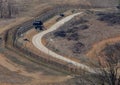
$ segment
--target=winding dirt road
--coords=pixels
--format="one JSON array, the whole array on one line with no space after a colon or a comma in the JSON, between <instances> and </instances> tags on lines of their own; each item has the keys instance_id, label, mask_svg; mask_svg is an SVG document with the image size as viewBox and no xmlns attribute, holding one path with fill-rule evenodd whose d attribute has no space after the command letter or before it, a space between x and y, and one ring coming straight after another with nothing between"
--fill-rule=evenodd
<instances>
[{"instance_id":1,"label":"winding dirt road","mask_svg":"<svg viewBox=\"0 0 120 85\"><path fill-rule=\"evenodd\" d=\"M64 61L68 63L81 68L81 69L85 69L87 71L92 73L96 73L94 70L86 65L79 63L67 58L56 53L50 50L43 45L42 41L42 37L48 33L49 33L57 29L64 24L70 20L74 17L78 15L82 14L82 12L78 13L76 13L68 16L54 24L54 25L47 30L46 30L35 35L32 39L32 41L33 45L41 51L44 52L44 53L49 55L53 57Z\"/></svg>"}]
</instances>

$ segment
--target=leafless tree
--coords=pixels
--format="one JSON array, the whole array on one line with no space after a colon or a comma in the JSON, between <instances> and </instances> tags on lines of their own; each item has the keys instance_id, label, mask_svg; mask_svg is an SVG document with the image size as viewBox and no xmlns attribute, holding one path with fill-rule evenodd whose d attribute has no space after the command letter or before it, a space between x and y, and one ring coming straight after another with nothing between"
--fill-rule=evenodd
<instances>
[{"instance_id":1,"label":"leafless tree","mask_svg":"<svg viewBox=\"0 0 120 85\"><path fill-rule=\"evenodd\" d=\"M3 11L3 6L2 8L3 4L2 6L3 2L4 1L0 0L0 18L1 18L4 16L2 15Z\"/></svg>"},{"instance_id":2,"label":"leafless tree","mask_svg":"<svg viewBox=\"0 0 120 85\"><path fill-rule=\"evenodd\" d=\"M120 85L120 76L119 72L120 66L120 43L117 43L113 45L109 45L103 50L102 57L100 57L100 63L99 63L101 67L101 74L103 82L103 85L105 85L105 83L108 83L108 85Z\"/></svg>"},{"instance_id":3,"label":"leafless tree","mask_svg":"<svg viewBox=\"0 0 120 85\"><path fill-rule=\"evenodd\" d=\"M18 12L16 2L15 0L0 0L0 18L11 18L13 14L19 13Z\"/></svg>"},{"instance_id":4,"label":"leafless tree","mask_svg":"<svg viewBox=\"0 0 120 85\"><path fill-rule=\"evenodd\" d=\"M6 1L9 3L7 4L8 10L8 17L10 18L12 15L12 8L13 10L12 6L12 2L9 1L11 0Z\"/></svg>"},{"instance_id":5,"label":"leafless tree","mask_svg":"<svg viewBox=\"0 0 120 85\"><path fill-rule=\"evenodd\" d=\"M77 85L87 85L86 83L90 82L89 83L88 85L120 85L120 71L119 73L120 69L120 43L116 43L112 45L107 45L101 52L101 56L100 54L98 61L99 59L98 63L99 61L99 67L97 71L96 69L96 74L92 74L88 75L85 74L81 76L81 74L78 81L80 82L76 82L79 84ZM96 79L98 80L95 80Z\"/></svg>"}]
</instances>

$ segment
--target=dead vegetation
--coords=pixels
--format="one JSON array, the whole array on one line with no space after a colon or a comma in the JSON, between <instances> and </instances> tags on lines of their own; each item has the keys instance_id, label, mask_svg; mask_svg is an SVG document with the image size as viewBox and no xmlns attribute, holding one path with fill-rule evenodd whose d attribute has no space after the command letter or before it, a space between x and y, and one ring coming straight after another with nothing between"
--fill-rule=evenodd
<instances>
[{"instance_id":1,"label":"dead vegetation","mask_svg":"<svg viewBox=\"0 0 120 85\"><path fill-rule=\"evenodd\" d=\"M104 85L105 83L106 82L110 85L119 85L120 83L120 71L119 73L120 69L120 63L119 65L120 61L120 56L119 58L120 54L120 51L119 53L120 49L120 43L118 42L111 44L107 44L100 53L100 58L99 56L100 60L100 65L102 68L101 67L102 73L102 75L101 73L102 77L106 80L103 80Z\"/></svg>"},{"instance_id":2,"label":"dead vegetation","mask_svg":"<svg viewBox=\"0 0 120 85\"><path fill-rule=\"evenodd\" d=\"M77 53L78 54L82 53L83 50L84 52L84 47L85 47L83 43L79 42L77 42L73 47L73 53Z\"/></svg>"},{"instance_id":3,"label":"dead vegetation","mask_svg":"<svg viewBox=\"0 0 120 85\"><path fill-rule=\"evenodd\" d=\"M84 42L84 39L81 43L82 39L86 38L86 35L87 35L88 38L92 39L92 37L97 36L95 35L91 37L88 37L89 35L87 34L81 33L91 29L93 27L90 27L91 23L90 24L88 20L82 18L78 18L78 20L76 20L76 19L69 23L67 23L68 26L63 27L63 30L61 30L58 32L54 33L55 35L56 36L62 38L60 39L64 39L64 37L67 41L74 42L74 43L70 45L74 47L68 47L71 48L70 54L71 53L77 53L78 55L78 56L85 52L86 50L86 46L93 44L93 42L89 44L85 42L88 42L88 40ZM20 2L24 1L22 4L24 3L24 5L19 7L23 7L21 8L19 8L13 5L10 4L12 3L7 3L9 4L5 6L5 8L7 7L1 15L3 18L20 17L18 16L23 17L24 15L26 16L30 16L27 18L30 18L34 16L34 13L32 12L35 12L35 14L39 13L38 9L40 8L44 8L42 6L38 6L41 2L43 5L43 6L49 6L48 7L50 6L54 4L54 5L60 3L64 4L63 0L57 0L56 2L53 0L49 3L47 3L49 1L47 0L33 0L35 1L34 5L32 4L31 6L31 1L34 1L32 0L16 0L17 2L21 1ZM21 67L21 66L24 67L27 72L32 73L36 72L41 71L41 68L44 74L48 74L48 75L52 74L52 76L57 74L58 76L59 72L56 72L47 68L47 69L41 66L39 66L35 64L34 63L22 58L12 54L8 53L5 52L7 59L8 59L14 63ZM0 72L2 76L0 76L0 81L1 79L2 83L6 82L10 84L11 83L19 83L20 85L27 82L29 80L30 82L29 78L22 76L15 72L14 73L14 74L5 70L7 69L3 67L0 67L0 70L3 70L2 74L1 72ZM68 79L64 77L55 77L48 76L44 77L42 73L42 77L39 78L43 79L42 78L46 81L42 81L44 82L38 80L37 83L36 82L36 80L34 81L33 79L33 83L31 85L35 84L38 85L37 84L39 85L40 83L41 82L46 84L46 82L50 83L54 83L56 85L60 85L55 83L57 82L60 82ZM83 84L84 85L92 83L91 84L91 85L93 84L90 80L88 83L88 80L82 80L83 77L80 77L80 80L73 80L72 84L68 80L65 84L66 85L75 85ZM54 16L54 14L58 11L56 10L51 12L45 12L47 13L43 14L45 17L41 16L46 20L49 19ZM78 0L74 1L73 0L69 1L69 2L73 4L73 2L77 3ZM88 60L84 58L80 56L81 58L81 60ZM61 81L53 81L57 78ZM79 3L85 4L83 3L86 2L86 0L82 2ZM70 53L68 52L64 50L62 50L68 54ZM69 0L66 0L64 1L68 3L68 1ZM92 5L89 2L86 4ZM7 13L5 14L3 16L3 13ZM50 14L50 16L45 14ZM3 50L0 52L3 53ZM45 5L43 4L48 4L46 5ZM30 11L33 10L35 10L34 11ZM87 50L89 48L88 46ZM64 82L63 84L61 85L64 85ZM95 42L94 39L93 41ZM74 56L77 54L73 55ZM27 10L27 14L26 12ZM115 20L114 22L116 22ZM64 29L65 27L65 31ZM95 32L94 30L93 32ZM59 43L57 44L59 45ZM59 48L59 46L57 47ZM5 49L4 51L6 51ZM27 85L26 83L25 85ZM32 8L33 6L33 9ZM14 8L16 9L13 9ZM6 11L7 10L9 11ZM59 15L59 12L58 13ZM31 67L32 66L34 67Z\"/></svg>"},{"instance_id":4,"label":"dead vegetation","mask_svg":"<svg viewBox=\"0 0 120 85\"><path fill-rule=\"evenodd\" d=\"M96 15L100 16L99 17L98 20L103 21L108 23L108 25L119 25L120 23L120 13L100 13Z\"/></svg>"},{"instance_id":5,"label":"dead vegetation","mask_svg":"<svg viewBox=\"0 0 120 85\"><path fill-rule=\"evenodd\" d=\"M6 84L7 85L12 84L12 85L16 84L14 85L35 85L33 84L40 85L38 84L42 85L55 83L62 82L66 81L66 80L71 78L69 75L69 77L65 75L60 72L58 72L54 70L48 68L41 65L36 64L35 62L31 62L31 61L13 52L8 50L9 49L1 48L0 47L0 55L1 60L0 65L0 75L1 73L0 80L0 84L3 85L4 85L5 82ZM55 80L57 78L60 80ZM3 54L1 54L1 53L5 53Z\"/></svg>"},{"instance_id":6,"label":"dead vegetation","mask_svg":"<svg viewBox=\"0 0 120 85\"><path fill-rule=\"evenodd\" d=\"M0 79L0 83L4 83L15 84L24 84L31 80L31 78L21 75L16 72L9 71L8 69L0 65L0 76L1 74Z\"/></svg>"},{"instance_id":7,"label":"dead vegetation","mask_svg":"<svg viewBox=\"0 0 120 85\"><path fill-rule=\"evenodd\" d=\"M68 40L78 41L80 38L80 36L78 32L78 31L82 30L80 31L88 29L90 27L86 24L85 23L89 22L85 19L81 18L76 20L73 19L69 22L63 26L62 26L58 29L59 31L54 32L54 36L57 37L66 38Z\"/></svg>"},{"instance_id":8,"label":"dead vegetation","mask_svg":"<svg viewBox=\"0 0 120 85\"><path fill-rule=\"evenodd\" d=\"M18 9L19 9L15 0L0 0L0 18L10 18L16 15L17 13L18 15Z\"/></svg>"},{"instance_id":9,"label":"dead vegetation","mask_svg":"<svg viewBox=\"0 0 120 85\"><path fill-rule=\"evenodd\" d=\"M87 59L87 56L94 56L92 55L88 55L86 56L87 53L89 53L89 50L92 49L92 45L94 45L94 44L99 42L105 39L110 39L108 38L114 37L119 35L119 25L117 24L113 24L115 25L110 26L105 23L100 21L99 19L98 21L98 15L95 14L99 12L93 12L89 13L88 15L88 13L81 17L76 17L70 21L68 22L63 26L62 26L57 30L52 33L46 35L45 37L47 38L49 35L49 38L52 38L54 42L50 42L51 47L47 46L51 49L52 45L53 46L55 50L56 47L59 51L60 52L56 51L60 54L66 56L68 55L78 59L79 59L81 63L83 59L83 62L86 58L86 60L90 61L91 60L90 58L94 57L89 57L89 58L89 59ZM98 64L95 60L94 63L94 64ZM79 44L77 43L80 42Z\"/></svg>"}]
</instances>

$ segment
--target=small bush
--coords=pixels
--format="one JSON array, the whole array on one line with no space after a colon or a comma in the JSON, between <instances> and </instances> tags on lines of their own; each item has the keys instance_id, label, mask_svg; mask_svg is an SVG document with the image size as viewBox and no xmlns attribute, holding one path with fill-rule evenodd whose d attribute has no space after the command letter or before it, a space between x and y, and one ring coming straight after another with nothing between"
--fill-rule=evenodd
<instances>
[{"instance_id":1,"label":"small bush","mask_svg":"<svg viewBox=\"0 0 120 85\"><path fill-rule=\"evenodd\" d=\"M109 64L113 65L117 65L118 63L119 61L120 63L120 43L114 43L116 44L108 45L102 50L102 55L104 55L104 59L108 62L109 62Z\"/></svg>"},{"instance_id":2,"label":"small bush","mask_svg":"<svg viewBox=\"0 0 120 85\"><path fill-rule=\"evenodd\" d=\"M73 40L75 41L79 40L79 36L78 33L74 33L67 36L68 41L69 40Z\"/></svg>"},{"instance_id":3,"label":"small bush","mask_svg":"<svg viewBox=\"0 0 120 85\"><path fill-rule=\"evenodd\" d=\"M66 37L66 32L64 31L58 31L54 33L54 36L57 37Z\"/></svg>"},{"instance_id":4,"label":"small bush","mask_svg":"<svg viewBox=\"0 0 120 85\"><path fill-rule=\"evenodd\" d=\"M98 20L106 22L111 25L118 24L120 24L120 13L101 13L96 15L100 16L99 17Z\"/></svg>"},{"instance_id":5,"label":"small bush","mask_svg":"<svg viewBox=\"0 0 120 85\"><path fill-rule=\"evenodd\" d=\"M89 26L87 25L82 25L78 28L81 30L85 30L89 28Z\"/></svg>"},{"instance_id":6,"label":"small bush","mask_svg":"<svg viewBox=\"0 0 120 85\"><path fill-rule=\"evenodd\" d=\"M81 53L84 49L85 45L83 43L79 42L77 42L73 47L72 51L74 52L72 53Z\"/></svg>"},{"instance_id":7,"label":"small bush","mask_svg":"<svg viewBox=\"0 0 120 85\"><path fill-rule=\"evenodd\" d=\"M88 22L88 20L81 18L77 20L76 20L73 22L72 23L73 26L80 24L84 24L84 23Z\"/></svg>"},{"instance_id":8,"label":"small bush","mask_svg":"<svg viewBox=\"0 0 120 85\"><path fill-rule=\"evenodd\" d=\"M85 30L89 28L89 26L85 24L83 25L72 27L65 32L70 33L75 33L79 31L80 30Z\"/></svg>"},{"instance_id":9,"label":"small bush","mask_svg":"<svg viewBox=\"0 0 120 85\"><path fill-rule=\"evenodd\" d=\"M120 51L119 53L120 49L120 43L116 43L112 45L107 45L103 50L104 53L105 51L105 55L108 56L112 56L117 55L115 56L120 56Z\"/></svg>"},{"instance_id":10,"label":"small bush","mask_svg":"<svg viewBox=\"0 0 120 85\"><path fill-rule=\"evenodd\" d=\"M79 28L77 27L72 27L65 32L69 33L73 33L77 32Z\"/></svg>"}]
</instances>

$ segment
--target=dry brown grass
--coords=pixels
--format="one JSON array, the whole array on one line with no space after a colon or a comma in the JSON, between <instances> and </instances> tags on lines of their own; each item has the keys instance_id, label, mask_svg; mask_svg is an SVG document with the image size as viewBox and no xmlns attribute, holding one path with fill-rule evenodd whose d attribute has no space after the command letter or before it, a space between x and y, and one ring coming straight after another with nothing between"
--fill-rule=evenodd
<instances>
[{"instance_id":1,"label":"dry brown grass","mask_svg":"<svg viewBox=\"0 0 120 85\"><path fill-rule=\"evenodd\" d=\"M18 18L14 20L10 23L7 25L0 27L0 35L3 31L4 32L9 29L19 25L21 23L23 23L27 21L27 20L31 20L33 18L29 17L21 17L23 18Z\"/></svg>"},{"instance_id":2,"label":"dry brown grass","mask_svg":"<svg viewBox=\"0 0 120 85\"><path fill-rule=\"evenodd\" d=\"M0 26L0 33L4 32L4 31L17 26L20 24L32 19L42 11L48 9L46 8L51 8L53 6L57 4L73 4L71 5L79 4L86 5L90 5L92 4L85 0L63 0L65 1L61 0L15 0L17 1L23 5L24 6L26 6L26 11L21 12L18 16L17 14L17 18L14 19L8 22L9 21L4 22L4 25ZM71 78L72 77L66 76L57 76L49 75L45 75L42 73L41 72L37 73L30 73L26 71L25 70L24 68L20 66L15 63L12 62L6 58L5 57L2 53L0 56L0 65L1 65L10 70L10 71L14 71L19 73L25 76L28 76L33 78L34 79L30 82L23 85L35 85L39 84L37 85L57 83L63 82ZM120 41L120 37L115 37L117 38L113 38L105 40L104 40L94 45L93 46L92 50L87 53L86 55L92 57L90 56L94 57L97 52L98 54L103 47L104 49L105 44L108 43L112 43ZM28 43L27 41L26 45L27 44L26 46L27 48L32 50L45 56L49 56L43 53L40 53L40 51L34 47L32 43ZM51 19L51 21L49 21L46 23L45 24L46 28L50 28L49 27L57 21L55 19L59 17L54 17L56 18ZM35 30L30 30L33 32L28 33L28 35L24 36L32 41L31 40L33 35L37 33ZM0 85L16 85L18 84L2 83L0 83ZM74 59L72 59L76 61L78 60ZM46 43L45 40L44 43ZM18 85L21 85L19 83ZM23 1L24 3L21 2ZM1 24L1 20L0 22Z\"/></svg>"},{"instance_id":3,"label":"dry brown grass","mask_svg":"<svg viewBox=\"0 0 120 85\"><path fill-rule=\"evenodd\" d=\"M4 25L0 26L0 34L5 31L9 29L13 28L27 21L34 19L34 17L35 17L43 11L51 8L49 5L44 4L39 6L38 6L33 9L35 11L31 11L31 14L30 12L26 12L30 14L29 15L27 14L23 14L25 15L14 19L12 19L11 23L9 20L9 24L7 20L6 22L5 20ZM38 9L39 9L39 10L38 11ZM2 22L1 21L1 23L2 23Z\"/></svg>"},{"instance_id":4,"label":"dry brown grass","mask_svg":"<svg viewBox=\"0 0 120 85\"><path fill-rule=\"evenodd\" d=\"M17 25L29 20L30 19L34 19L32 18L40 14L41 12L41 11L49 9L55 5L57 4L61 5L60 4L64 5L62 4L77 4L81 3L82 4L86 4L84 0L78 1L80 0L74 0L76 1L71 0L67 1L69 0L65 0L64 2L61 0L16 0L17 2L17 4L20 4L18 6L25 7L23 9L26 11L20 11L19 15L16 16L16 18L14 18L11 20L12 19L8 20L4 20L4 23L1 21L0 22L0 23L4 24L3 25L0 26L0 33L6 30L16 26ZM49 24L51 24L50 22Z\"/></svg>"},{"instance_id":5,"label":"dry brown grass","mask_svg":"<svg viewBox=\"0 0 120 85\"><path fill-rule=\"evenodd\" d=\"M44 25L46 29L50 28L55 22L56 24L57 19L61 17L59 15L57 15L53 17L45 22ZM63 13L65 14L63 15L67 16L72 14L71 11L72 10L69 10ZM61 19L62 19L63 18L61 18Z\"/></svg>"},{"instance_id":6,"label":"dry brown grass","mask_svg":"<svg viewBox=\"0 0 120 85\"><path fill-rule=\"evenodd\" d=\"M0 85L35 85L33 84L37 85L41 84L39 85L43 84L43 85L47 84L58 83L66 81L69 79L71 79L71 77L69 76L64 75L60 75L54 74L56 75L48 74L46 74L43 70L42 72L43 69L40 70L35 72L29 72L25 70L24 66L22 66L19 64L12 61L7 58L6 58L4 54L0 54L0 66L2 66L10 71L14 73L14 72L20 74L18 75L22 75L25 76L29 78L29 77L33 79L32 80L28 82L24 83L26 84L22 83L24 84L18 84L20 83L17 84L13 82L13 84L9 83L7 83L7 81L3 83L1 82L0 81ZM47 69L45 69L49 71L50 74L50 72L52 70ZM6 76L7 74L3 76L6 77L8 76ZM4 69L4 74L6 72ZM28 59L26 62L28 63ZM8 72L8 75L9 76L10 75ZM13 79L14 80L15 80L14 76ZM32 66L31 67L32 69ZM16 77L17 79L17 76ZM19 82L19 79L18 80Z\"/></svg>"},{"instance_id":7,"label":"dry brown grass","mask_svg":"<svg viewBox=\"0 0 120 85\"><path fill-rule=\"evenodd\" d=\"M96 55L100 55L99 54L104 47L108 44L112 44L120 41L120 36L119 36L117 37L116 37L104 40L100 42L93 45L92 48L93 49L89 49L91 50L86 54L88 57L94 58L99 57Z\"/></svg>"},{"instance_id":8,"label":"dry brown grass","mask_svg":"<svg viewBox=\"0 0 120 85\"><path fill-rule=\"evenodd\" d=\"M20 24L19 20L21 20L18 18L23 18L21 19L28 17L29 15L30 18L40 13L41 10L45 10L43 9L48 7L49 9L50 7L58 4L60 5L63 4L61 5L65 4L69 4L74 5L78 4L85 5L94 5L94 3L98 4L102 3L101 4L103 3L99 0L96 1L96 2L84 0L73 0L75 1L71 0L63 0L65 1L61 0L15 0L17 3L20 9L22 8L23 11L20 11L19 15L15 16L18 17L13 21L9 22L10 23L14 24L13 23L15 22ZM6 25L9 25L7 20L5 21L7 22L4 22L5 27L3 26L1 27L5 29L6 29ZM113 2L115 5L116 2L112 0L109 2ZM106 0L104 4L107 4L107 0ZM2 31L3 29L0 30Z\"/></svg>"},{"instance_id":9,"label":"dry brown grass","mask_svg":"<svg viewBox=\"0 0 120 85\"><path fill-rule=\"evenodd\" d=\"M56 16L51 19L45 22L44 25L46 29L50 28L52 24L53 25L55 23L57 18L59 18L59 16Z\"/></svg>"},{"instance_id":10,"label":"dry brown grass","mask_svg":"<svg viewBox=\"0 0 120 85\"><path fill-rule=\"evenodd\" d=\"M88 29L84 30L78 30L77 33L79 33L80 38L77 41L67 40L65 36L64 38L59 37L55 37L54 34L57 31L70 29L72 26L69 27L69 22L64 26L57 30L52 33L50 33L45 36L45 37L47 41L50 37L51 38L55 41L52 43L51 42L49 46L47 46L47 47L52 50L56 49L59 51L55 51L59 54L65 56L69 56L75 58L79 60L79 62L86 63L84 64L90 65L89 62L90 64L92 60L96 59L96 55L98 55L98 54L103 47L104 49L105 44L108 43L113 42L111 41L108 39L113 38L113 40L113 41L120 41L119 40L119 38L115 39L115 40L114 39L115 38L117 37L115 36L119 36L120 28L118 25L109 26L107 23L102 22L98 20L97 21L97 16L94 14L87 14L83 13L85 14L81 16L81 14L78 18L79 19L82 18L84 18L88 20L88 22L83 24L87 24L89 27ZM72 49L75 49L71 47L77 42L82 42L85 46L85 47L83 52L77 54L77 53L72 52ZM79 26L83 23L78 23L79 24L75 26ZM95 64L98 64L96 60L95 60ZM76 19L75 17L73 20L77 19L77 17ZM74 29L73 27L72 29Z\"/></svg>"},{"instance_id":11,"label":"dry brown grass","mask_svg":"<svg viewBox=\"0 0 120 85\"><path fill-rule=\"evenodd\" d=\"M41 53L41 55L45 55L45 54L41 52L37 49L36 49L32 43L31 44L32 40L32 37L36 34L38 33L36 31L32 29L33 30L28 31L25 36L25 38L29 39L30 40L30 44L29 42L27 42L26 47L30 48L29 49L33 48L31 49L38 53ZM45 28L47 28L47 29L51 27L55 22L56 24L56 19L60 17L58 16L54 16L53 18L49 20L44 23ZM73 57L68 56L64 56L66 57L77 62L81 62L79 60ZM42 38L42 42L46 47L47 44L46 39ZM68 11L64 13L66 17L67 16L71 14L71 11Z\"/></svg>"}]
</instances>

